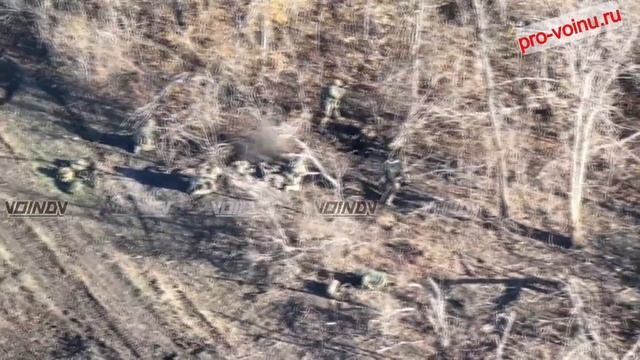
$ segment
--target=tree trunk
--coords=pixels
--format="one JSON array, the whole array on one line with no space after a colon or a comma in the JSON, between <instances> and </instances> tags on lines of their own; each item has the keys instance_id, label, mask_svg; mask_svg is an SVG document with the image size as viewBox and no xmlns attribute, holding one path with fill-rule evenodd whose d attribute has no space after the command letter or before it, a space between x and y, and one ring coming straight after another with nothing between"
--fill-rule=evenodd
<instances>
[{"instance_id":1,"label":"tree trunk","mask_svg":"<svg viewBox=\"0 0 640 360\"><path fill-rule=\"evenodd\" d=\"M493 79L493 72L489 58L488 41L485 34L486 28L486 21L483 8L479 0L472 1L477 14L477 24L480 43L481 58L483 70L483 76L485 84L485 91L487 95L487 101L489 110L489 114L493 130L493 142L496 152L497 183L499 200L499 215L501 219L505 219L509 217L509 212L507 192L507 171L506 156L502 139L502 119L495 100L495 87Z\"/></svg>"}]
</instances>

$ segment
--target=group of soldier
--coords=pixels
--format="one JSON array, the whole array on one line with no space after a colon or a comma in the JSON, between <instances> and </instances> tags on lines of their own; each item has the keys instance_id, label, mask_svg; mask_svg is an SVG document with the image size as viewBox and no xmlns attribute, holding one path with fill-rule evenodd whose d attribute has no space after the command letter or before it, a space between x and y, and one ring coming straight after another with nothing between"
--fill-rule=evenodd
<instances>
[{"instance_id":1,"label":"group of soldier","mask_svg":"<svg viewBox=\"0 0 640 360\"><path fill-rule=\"evenodd\" d=\"M402 160L396 156L392 156L383 163L383 174L376 184L382 188L380 201L390 206L402 186L408 179L404 171ZM342 117L340 110L342 100L346 94L347 90L342 80L336 79L324 88L321 95L321 105L322 113L321 128L325 128L331 119L339 121Z\"/></svg>"},{"instance_id":2,"label":"group of soldier","mask_svg":"<svg viewBox=\"0 0 640 360\"><path fill-rule=\"evenodd\" d=\"M62 164L57 170L57 179L67 192L73 192L83 185L95 186L95 174L96 168L94 162L87 160L79 160ZM394 156L383 163L383 174L376 184L381 187L381 196L380 201L391 206L396 195L407 179L403 167L402 161ZM342 117L340 112L342 100L347 93L347 89L341 80L337 79L323 88L321 95L321 116L320 127L324 130L331 120L339 121ZM204 162L194 173L186 175L190 180L185 192L193 195L205 195L215 191L223 172L219 167L209 162ZM266 180L276 187L288 191L300 191L303 180L307 175L317 174L309 171L306 159L301 157L293 162L284 176L266 171ZM156 146L154 139L158 127L153 119L149 119L136 130L132 136L133 150L135 154L154 150ZM247 168L245 172L256 170Z\"/></svg>"}]
</instances>

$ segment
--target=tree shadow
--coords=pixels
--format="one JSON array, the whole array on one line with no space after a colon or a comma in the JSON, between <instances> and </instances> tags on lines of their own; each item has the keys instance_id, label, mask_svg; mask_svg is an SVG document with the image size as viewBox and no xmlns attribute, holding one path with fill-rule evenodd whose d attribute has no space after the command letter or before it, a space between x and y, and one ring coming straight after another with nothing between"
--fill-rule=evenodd
<instances>
[{"instance_id":1,"label":"tree shadow","mask_svg":"<svg viewBox=\"0 0 640 360\"><path fill-rule=\"evenodd\" d=\"M29 12L18 12L16 16L12 16L11 21L0 23L0 29L7 36L0 39L0 49L3 49L3 57L0 61L0 85L8 91L8 98L0 99L0 103L8 101L19 87L43 92L48 99L42 99L43 104L49 101L60 106L64 111L59 120L62 127L86 140L131 151L133 147L131 136L119 134L121 125L130 110L130 106L114 98L101 95L63 75L49 57L49 49L39 38L37 31L37 21ZM15 105L21 108L34 107L36 111L44 111L35 104L20 103ZM33 96L39 100L38 93L31 91Z\"/></svg>"},{"instance_id":2,"label":"tree shadow","mask_svg":"<svg viewBox=\"0 0 640 360\"><path fill-rule=\"evenodd\" d=\"M626 208L626 207L621 208L609 203L605 201L600 201L598 205L623 217L627 216L634 219L636 222L640 222L640 210L630 207Z\"/></svg>"},{"instance_id":3,"label":"tree shadow","mask_svg":"<svg viewBox=\"0 0 640 360\"><path fill-rule=\"evenodd\" d=\"M124 107L113 99L91 98L87 96L80 96L68 89L69 85L64 80L53 77L49 77L38 80L37 86L44 91L63 107L67 117L60 122L61 126L70 132L74 133L85 140L123 149L132 153L134 146L133 137L128 134L124 135L119 133L118 125L124 121ZM93 118L101 118L109 121L102 121L98 124L90 124L84 113ZM98 130L101 126L104 129Z\"/></svg>"},{"instance_id":4,"label":"tree shadow","mask_svg":"<svg viewBox=\"0 0 640 360\"><path fill-rule=\"evenodd\" d=\"M461 14L461 10L456 1L451 1L437 7L437 12L446 22L455 24L459 26L463 25L461 18L460 19Z\"/></svg>"},{"instance_id":5,"label":"tree shadow","mask_svg":"<svg viewBox=\"0 0 640 360\"><path fill-rule=\"evenodd\" d=\"M21 67L10 59L0 58L0 88L4 89L5 93L1 99L0 97L0 106L10 101L15 93L23 82L23 78L22 71Z\"/></svg>"},{"instance_id":6,"label":"tree shadow","mask_svg":"<svg viewBox=\"0 0 640 360\"><path fill-rule=\"evenodd\" d=\"M627 94L631 95L640 96L640 79L631 72L627 72L620 75L617 79L623 89Z\"/></svg>"},{"instance_id":7,"label":"tree shadow","mask_svg":"<svg viewBox=\"0 0 640 360\"><path fill-rule=\"evenodd\" d=\"M562 284L556 281L534 277L526 277L524 278L472 278L450 279L440 279L438 282L444 287L449 287L459 285L475 284L488 285L500 284L505 286L503 294L494 300L494 310L498 312L502 312L512 303L516 301L521 297L522 289L526 289L545 294L551 294L557 292L562 288Z\"/></svg>"},{"instance_id":8,"label":"tree shadow","mask_svg":"<svg viewBox=\"0 0 640 360\"><path fill-rule=\"evenodd\" d=\"M560 247L566 249L573 247L574 243L570 237L556 233L536 228L513 221L508 222L509 229L515 232L516 234L539 241L548 245Z\"/></svg>"},{"instance_id":9,"label":"tree shadow","mask_svg":"<svg viewBox=\"0 0 640 360\"><path fill-rule=\"evenodd\" d=\"M218 218L211 216L181 216L177 214L171 217L137 217L133 215L126 217L107 218L102 221L110 221L122 230L129 229L133 226L141 228L144 236L139 237L129 232L114 237L113 244L126 253L154 257L161 257L181 261L203 261L207 262L224 273L247 277L247 271L251 269L252 261L245 256L250 244L242 237L246 236L245 231L233 218Z\"/></svg>"},{"instance_id":10,"label":"tree shadow","mask_svg":"<svg viewBox=\"0 0 640 360\"><path fill-rule=\"evenodd\" d=\"M565 249L571 249L574 245L572 238L568 236L545 230L540 229L508 219L501 222L497 217L488 215L484 211L481 219L483 227L490 230L499 232L505 228L515 234L538 241L547 245L553 246Z\"/></svg>"},{"instance_id":11,"label":"tree shadow","mask_svg":"<svg viewBox=\"0 0 640 360\"><path fill-rule=\"evenodd\" d=\"M218 311L212 310L211 313L233 323L240 325L249 333L261 333L255 337L261 339L275 341L294 345L303 349L307 352L314 354L318 358L326 358L330 354L335 358L362 358L379 359L390 358L387 356L383 356L375 352L357 347L340 341L350 337L346 336L335 336L335 334L326 334L318 330L314 331L304 330L308 335L298 335L301 331L288 333L280 329L270 327L251 321L243 319ZM321 313L316 309L312 313L326 314L326 308ZM292 305L291 300L287 304ZM312 323L310 320L305 323ZM322 321L327 322L326 318ZM294 316L298 313L294 312Z\"/></svg>"},{"instance_id":12,"label":"tree shadow","mask_svg":"<svg viewBox=\"0 0 640 360\"><path fill-rule=\"evenodd\" d=\"M24 11L18 11L11 9L13 16L4 16L2 22L0 22L0 31L3 35L0 39L0 48L3 52L12 53L17 53L31 61L36 61L45 62L45 65L50 65L49 49L46 43L42 41L37 34L38 22L38 17L34 12ZM0 4L0 9L8 9L7 5Z\"/></svg>"}]
</instances>

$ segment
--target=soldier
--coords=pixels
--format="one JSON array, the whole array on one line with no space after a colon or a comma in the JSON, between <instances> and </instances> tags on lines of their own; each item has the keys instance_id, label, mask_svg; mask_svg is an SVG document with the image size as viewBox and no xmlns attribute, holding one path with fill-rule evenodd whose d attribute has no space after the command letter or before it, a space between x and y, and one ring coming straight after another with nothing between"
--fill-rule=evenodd
<instances>
[{"instance_id":1,"label":"soldier","mask_svg":"<svg viewBox=\"0 0 640 360\"><path fill-rule=\"evenodd\" d=\"M330 118L337 119L341 119L340 111L340 107L341 99L345 96L346 90L342 81L336 78L332 83L332 84L325 87L322 92L321 97L322 103L323 117L321 121L321 126L324 127Z\"/></svg>"},{"instance_id":2,"label":"soldier","mask_svg":"<svg viewBox=\"0 0 640 360\"><path fill-rule=\"evenodd\" d=\"M71 164L71 167L75 172L78 179L86 183L92 187L94 187L96 178L95 177L96 167L95 162L85 159L79 159Z\"/></svg>"},{"instance_id":3,"label":"soldier","mask_svg":"<svg viewBox=\"0 0 640 360\"><path fill-rule=\"evenodd\" d=\"M346 296L345 287L340 282L340 281L333 279L327 286L326 290L326 294L331 298L335 299L340 300L344 299Z\"/></svg>"},{"instance_id":4,"label":"soldier","mask_svg":"<svg viewBox=\"0 0 640 360\"><path fill-rule=\"evenodd\" d=\"M380 201L385 203L387 205L392 205L396 194L400 189L402 185L407 179L400 159L393 160L389 159L383 163L384 175L377 183L382 184L383 188L382 195Z\"/></svg>"},{"instance_id":5,"label":"soldier","mask_svg":"<svg viewBox=\"0 0 640 360\"><path fill-rule=\"evenodd\" d=\"M385 273L373 270L369 270L361 272L361 284L362 288L372 290L378 290L386 287L389 283L388 275Z\"/></svg>"},{"instance_id":6,"label":"soldier","mask_svg":"<svg viewBox=\"0 0 640 360\"><path fill-rule=\"evenodd\" d=\"M249 161L243 160L239 160L241 161L236 161L232 163L232 165L238 174L245 178L250 178L254 176L256 172L255 168Z\"/></svg>"},{"instance_id":7,"label":"soldier","mask_svg":"<svg viewBox=\"0 0 640 360\"><path fill-rule=\"evenodd\" d=\"M307 160L305 157L301 157L292 164L291 172L287 176L290 184L285 187L285 191L300 191L302 188L302 182L305 176L318 174L314 172L310 172L307 166Z\"/></svg>"},{"instance_id":8,"label":"soldier","mask_svg":"<svg viewBox=\"0 0 640 360\"><path fill-rule=\"evenodd\" d=\"M190 178L187 193L193 196L200 196L207 195L215 191L217 187L214 180L208 178L196 176Z\"/></svg>"},{"instance_id":9,"label":"soldier","mask_svg":"<svg viewBox=\"0 0 640 360\"><path fill-rule=\"evenodd\" d=\"M155 148L154 134L156 129L156 122L152 119L148 119L144 124L144 125L137 129L133 136L134 148L134 153L138 154L142 151L149 151Z\"/></svg>"},{"instance_id":10,"label":"soldier","mask_svg":"<svg viewBox=\"0 0 640 360\"><path fill-rule=\"evenodd\" d=\"M72 162L67 161L63 163L63 165L57 169L57 174L56 178L60 183L66 192L73 193L79 189L81 185L86 184L94 188L96 179L95 176L96 167L94 162L86 159L80 159Z\"/></svg>"},{"instance_id":11,"label":"soldier","mask_svg":"<svg viewBox=\"0 0 640 360\"><path fill-rule=\"evenodd\" d=\"M279 190L284 190L286 183L286 178L282 175L283 171L282 165L276 164L271 164L265 161L263 161L258 164L259 176L262 180L271 186Z\"/></svg>"},{"instance_id":12,"label":"soldier","mask_svg":"<svg viewBox=\"0 0 640 360\"><path fill-rule=\"evenodd\" d=\"M207 195L214 192L218 189L219 183L224 174L221 168L212 163L205 163L195 168L195 175L189 175L189 184L186 192L194 196L198 196Z\"/></svg>"},{"instance_id":13,"label":"soldier","mask_svg":"<svg viewBox=\"0 0 640 360\"><path fill-rule=\"evenodd\" d=\"M74 170L69 166L64 166L57 169L56 179L60 184L64 191L72 193L79 187L76 185L77 181Z\"/></svg>"},{"instance_id":14,"label":"soldier","mask_svg":"<svg viewBox=\"0 0 640 360\"><path fill-rule=\"evenodd\" d=\"M274 188L278 190L282 190L286 188L286 180L284 176L279 174L267 174L264 178L265 181Z\"/></svg>"}]
</instances>

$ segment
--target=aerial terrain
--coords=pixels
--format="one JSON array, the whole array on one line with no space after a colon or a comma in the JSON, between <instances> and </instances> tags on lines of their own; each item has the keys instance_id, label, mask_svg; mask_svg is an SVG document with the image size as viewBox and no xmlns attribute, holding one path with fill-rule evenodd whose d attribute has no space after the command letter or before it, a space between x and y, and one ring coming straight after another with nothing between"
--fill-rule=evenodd
<instances>
[{"instance_id":1,"label":"aerial terrain","mask_svg":"<svg viewBox=\"0 0 640 360\"><path fill-rule=\"evenodd\" d=\"M619 1L624 26L568 45L522 56L516 36L519 27L593 5L595 1L407 0L0 0L0 341L1 359L640 359L640 1ZM20 200L53 201L68 205L62 217L11 216L10 205ZM363 216L325 216L319 203L359 200L376 210ZM251 205L251 212L220 217L219 203ZM402 182L389 178L389 163L401 164ZM78 160L86 161L91 181L82 178Z\"/></svg>"}]
</instances>

